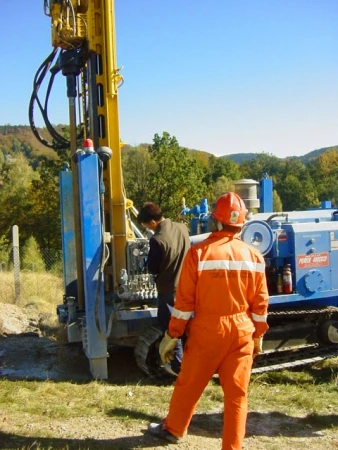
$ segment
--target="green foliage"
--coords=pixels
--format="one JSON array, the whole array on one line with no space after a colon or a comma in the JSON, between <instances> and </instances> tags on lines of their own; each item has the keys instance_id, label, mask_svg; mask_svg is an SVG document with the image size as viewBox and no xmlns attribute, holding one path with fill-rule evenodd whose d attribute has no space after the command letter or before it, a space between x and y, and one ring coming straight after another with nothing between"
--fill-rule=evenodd
<instances>
[{"instance_id":1,"label":"green foliage","mask_svg":"<svg viewBox=\"0 0 338 450\"><path fill-rule=\"evenodd\" d=\"M24 246L23 251L23 255L22 259L21 264L23 270L28 270L34 272L45 272L45 265L42 257L37 243L34 237L30 237Z\"/></svg>"},{"instance_id":2,"label":"green foliage","mask_svg":"<svg viewBox=\"0 0 338 450\"><path fill-rule=\"evenodd\" d=\"M250 178L256 180L260 180L265 172L273 179L274 189L278 195L284 211L302 210L319 205L318 199L316 185L311 177L308 167L297 157L291 157L284 159L280 159L272 155L263 153L253 160L243 163L242 170L246 178ZM276 211L277 204L274 203L274 210ZM278 204L278 209L282 206Z\"/></svg>"},{"instance_id":3,"label":"green foliage","mask_svg":"<svg viewBox=\"0 0 338 450\"><path fill-rule=\"evenodd\" d=\"M59 260L52 265L49 272L54 275L57 276L62 276L63 272L63 267L62 262L63 261Z\"/></svg>"},{"instance_id":4,"label":"green foliage","mask_svg":"<svg viewBox=\"0 0 338 450\"><path fill-rule=\"evenodd\" d=\"M132 199L137 209L146 201L152 201L160 205L165 216L176 219L183 203L183 198L191 205L199 202L206 192L206 187L203 181L205 166L195 155L189 154L187 149L180 147L175 137L172 137L165 131L162 136L155 134L153 144L146 149L140 146L124 155L122 161L124 172L124 180L128 198Z\"/></svg>"},{"instance_id":5,"label":"green foliage","mask_svg":"<svg viewBox=\"0 0 338 450\"><path fill-rule=\"evenodd\" d=\"M298 158L286 158L281 164L279 171L276 175L276 180L274 186L280 197L283 205L284 211L300 210L304 210L318 205L317 191L308 169Z\"/></svg>"},{"instance_id":6,"label":"green foliage","mask_svg":"<svg viewBox=\"0 0 338 450\"><path fill-rule=\"evenodd\" d=\"M189 157L187 149L180 147L175 137L171 137L168 132L163 132L162 136L155 134L152 145L149 148L149 152L155 164L154 168L149 175L151 189L149 193L150 197L149 199L160 205L165 215L172 218L176 218L182 204L182 199L186 198L188 203L194 204L200 200L204 187L202 180L202 171L198 164L198 160Z\"/></svg>"},{"instance_id":7,"label":"green foliage","mask_svg":"<svg viewBox=\"0 0 338 450\"><path fill-rule=\"evenodd\" d=\"M318 159L311 161L309 165L309 171L317 189L319 201L329 200L336 205L338 204L338 186L337 182L338 178L338 151L336 148L335 150L331 150L319 156Z\"/></svg>"},{"instance_id":8,"label":"green foliage","mask_svg":"<svg viewBox=\"0 0 338 450\"><path fill-rule=\"evenodd\" d=\"M32 145L20 140L16 132L13 136L8 134L1 136L0 143L6 138L10 140L11 145L1 166L0 175L0 187L1 191L0 204L0 232L10 240L12 225L17 224L20 228L20 242L25 242L29 236L35 236L41 247L48 247L61 248L58 174L61 167L61 160L49 159L41 155L31 158L34 151Z\"/></svg>"},{"instance_id":9,"label":"green foliage","mask_svg":"<svg viewBox=\"0 0 338 450\"><path fill-rule=\"evenodd\" d=\"M139 146L122 155L122 165L123 169L124 183L128 198L132 200L136 208L139 209L142 205L145 199L149 198L149 192L151 188L149 174L155 171L155 164L152 160L148 149L143 146Z\"/></svg>"},{"instance_id":10,"label":"green foliage","mask_svg":"<svg viewBox=\"0 0 338 450\"><path fill-rule=\"evenodd\" d=\"M273 211L276 212L282 212L283 210L283 206L280 198L276 190L273 190Z\"/></svg>"},{"instance_id":11,"label":"green foliage","mask_svg":"<svg viewBox=\"0 0 338 450\"><path fill-rule=\"evenodd\" d=\"M215 182L210 184L209 187L208 192L208 196L207 196L209 203L210 204L214 203L217 198L226 192L234 190L233 181L225 176L220 176Z\"/></svg>"},{"instance_id":12,"label":"green foliage","mask_svg":"<svg viewBox=\"0 0 338 450\"><path fill-rule=\"evenodd\" d=\"M299 158L306 165L311 163L315 161L321 156L328 152L334 151L338 151L338 146L332 146L330 147L325 147L320 149L314 150Z\"/></svg>"},{"instance_id":13,"label":"green foliage","mask_svg":"<svg viewBox=\"0 0 338 450\"><path fill-rule=\"evenodd\" d=\"M25 241L31 233L31 229L35 225L27 222L31 205L28 193L29 188L33 180L38 178L39 176L32 168L24 155L18 154L13 161L4 163L2 169L2 179L3 183L1 188L0 205L0 232L9 239L11 238L11 229L14 224L18 225L21 229L21 238Z\"/></svg>"},{"instance_id":14,"label":"green foliage","mask_svg":"<svg viewBox=\"0 0 338 450\"><path fill-rule=\"evenodd\" d=\"M242 178L242 174L240 166L233 161L225 157L218 157L211 155L209 159L208 172L205 180L208 186L209 185L216 182L220 177L224 177L228 179L233 181L238 180Z\"/></svg>"},{"instance_id":15,"label":"green foliage","mask_svg":"<svg viewBox=\"0 0 338 450\"><path fill-rule=\"evenodd\" d=\"M0 269L1 271L7 269L11 256L10 251L11 253L11 244L7 237L5 236L0 236L0 263L1 267Z\"/></svg>"},{"instance_id":16,"label":"green foliage","mask_svg":"<svg viewBox=\"0 0 338 450\"><path fill-rule=\"evenodd\" d=\"M31 206L27 218L27 222L35 225L32 229L32 235L34 235L41 248L48 248L61 249L61 224L60 213L59 190L59 179L55 165L47 164L41 164L37 171L39 178L33 180L29 188L29 195Z\"/></svg>"},{"instance_id":17,"label":"green foliage","mask_svg":"<svg viewBox=\"0 0 338 450\"><path fill-rule=\"evenodd\" d=\"M248 160L243 162L241 166L241 170L244 178L252 179L257 181L261 179L266 172L271 178L277 178L281 171L283 160L278 158L273 155L265 153L261 153L254 159Z\"/></svg>"},{"instance_id":18,"label":"green foliage","mask_svg":"<svg viewBox=\"0 0 338 450\"><path fill-rule=\"evenodd\" d=\"M176 138L164 131L161 135L155 133L152 145L144 144L134 147L125 144L122 151L122 161L124 184L127 197L132 200L138 210L145 201L154 201L160 205L165 215L176 220L184 199L187 206L192 207L206 197L211 205L220 194L233 189L233 183L243 177L259 181L265 172L272 178L274 187L273 202L275 212L305 209L318 206L321 200L331 200L334 206L338 204L338 147L333 147L308 153L309 157L295 157L282 159L266 153L254 154L238 159L232 155L217 157L206 152L181 148ZM29 127L23 126L2 125L0 131L0 233L7 241L11 241L11 230L14 223L20 227L20 243L25 243L29 237L34 237L40 248L61 249L59 190L59 173L65 163L70 164L70 150L54 151L46 148L35 138ZM69 137L69 126L57 125L58 134ZM0 254L3 259L11 249L0 242ZM38 129L40 135L49 140L44 129Z\"/></svg>"}]
</instances>

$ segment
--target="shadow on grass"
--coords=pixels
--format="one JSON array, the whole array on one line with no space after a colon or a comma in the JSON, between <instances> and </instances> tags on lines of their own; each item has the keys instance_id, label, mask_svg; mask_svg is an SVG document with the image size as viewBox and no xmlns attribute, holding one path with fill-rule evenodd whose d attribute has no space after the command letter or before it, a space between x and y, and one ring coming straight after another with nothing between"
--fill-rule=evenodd
<instances>
[{"instance_id":1,"label":"shadow on grass","mask_svg":"<svg viewBox=\"0 0 338 450\"><path fill-rule=\"evenodd\" d=\"M292 437L314 437L322 435L321 431L327 429L331 429L338 426L338 415L332 414L328 415L312 414L314 413L309 414L305 417L294 417L276 411L267 413L253 412L248 413L247 430L247 436L266 436L275 437L279 436Z\"/></svg>"},{"instance_id":2,"label":"shadow on grass","mask_svg":"<svg viewBox=\"0 0 338 450\"><path fill-rule=\"evenodd\" d=\"M157 448L166 448L167 443L147 433L144 426L140 426L139 434L132 436L120 437L102 440L94 439L49 438L39 437L27 437L9 433L0 432L0 449L13 450L48 450L53 449L70 450L74 449L79 450L120 450L146 448L152 449ZM264 413L250 412L248 416L246 436L291 437L300 437L311 438L322 435L317 431L325 429L331 429L338 426L338 415L310 415L304 418L291 417L278 412ZM195 414L189 428L189 435L221 439L223 416L221 412L214 414ZM122 408L117 408L109 411L108 415L114 417L129 418L149 422L160 421L160 417L152 416L139 412ZM112 428L112 436L115 429Z\"/></svg>"},{"instance_id":3,"label":"shadow on grass","mask_svg":"<svg viewBox=\"0 0 338 450\"><path fill-rule=\"evenodd\" d=\"M129 450L141 448L153 448L157 447L162 448L164 444L155 439L151 439L146 435L131 436L100 440L94 439L88 439L54 438L28 437L4 433L0 431L0 449L7 450L49 450L53 449L64 450L113 450Z\"/></svg>"},{"instance_id":4,"label":"shadow on grass","mask_svg":"<svg viewBox=\"0 0 338 450\"><path fill-rule=\"evenodd\" d=\"M303 418L289 416L279 412L262 413L258 412L249 412L247 420L247 436L274 436L297 437L311 437L320 436L319 431L326 429L331 429L338 426L338 415L324 415L310 414ZM216 438L220 438L223 424L223 413L204 414L195 414L192 419L189 429L189 434L195 435L208 436ZM148 415L138 411L121 408L116 408L107 412L108 416L113 417L130 418L136 420L151 422L160 422L163 417Z\"/></svg>"}]
</instances>

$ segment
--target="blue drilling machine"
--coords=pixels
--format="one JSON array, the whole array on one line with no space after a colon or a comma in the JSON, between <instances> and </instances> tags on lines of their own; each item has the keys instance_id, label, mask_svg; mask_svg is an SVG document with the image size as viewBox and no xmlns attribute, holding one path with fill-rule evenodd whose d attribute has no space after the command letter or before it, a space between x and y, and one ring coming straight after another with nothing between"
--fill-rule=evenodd
<instances>
[{"instance_id":1,"label":"blue drilling machine","mask_svg":"<svg viewBox=\"0 0 338 450\"><path fill-rule=\"evenodd\" d=\"M109 376L107 361L110 346L122 346L134 348L136 362L143 371L154 377L162 372L157 346L163 334L157 325L157 294L153 276L147 270L148 238L143 235L134 223L137 212L125 193L121 165L121 147L118 116L118 90L124 81L116 61L114 0L93 1L83 0L44 0L44 11L51 21L52 43L53 49L36 74L29 110L30 123L34 135L45 145L57 151L68 148L71 154L71 165L60 173L60 192L64 285L64 299L57 309L59 321L66 326L68 342L80 342L89 361L90 372L94 378L105 379ZM265 175L261 181L243 180L234 183L235 189L245 202L249 213L242 235L243 240L259 249L264 256L270 293L269 322L270 328L264 340L264 354L256 358L254 371L274 370L316 361L338 353L338 210L326 203L316 210L272 213L272 180ZM47 105L54 78L59 72L65 77L69 110L69 140L58 133L48 120ZM190 209L183 205L181 215L191 216L192 244L208 235L208 204L204 199L201 204ZM41 137L35 125L33 114L37 104L53 139L50 143ZM38 92L48 70L51 75L45 104L39 101ZM259 184L259 199L256 191Z\"/></svg>"}]
</instances>

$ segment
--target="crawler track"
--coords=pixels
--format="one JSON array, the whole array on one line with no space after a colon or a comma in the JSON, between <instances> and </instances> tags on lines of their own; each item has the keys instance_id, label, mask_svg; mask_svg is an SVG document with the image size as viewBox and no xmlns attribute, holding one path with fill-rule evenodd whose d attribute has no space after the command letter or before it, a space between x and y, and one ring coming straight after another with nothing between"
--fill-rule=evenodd
<instances>
[{"instance_id":1,"label":"crawler track","mask_svg":"<svg viewBox=\"0 0 338 450\"><path fill-rule=\"evenodd\" d=\"M163 332L156 326L152 326L145 331L139 338L134 352L135 358L137 364L144 372L153 377L158 377L163 375L163 370L161 367L161 363L158 349L159 343L163 336Z\"/></svg>"},{"instance_id":2,"label":"crawler track","mask_svg":"<svg viewBox=\"0 0 338 450\"><path fill-rule=\"evenodd\" d=\"M338 346L336 345L322 347L317 345L305 346L301 348L284 349L276 352L268 352L261 355L256 358L253 366L252 373L254 374L293 368L315 363L331 357L335 357L338 356Z\"/></svg>"},{"instance_id":3,"label":"crawler track","mask_svg":"<svg viewBox=\"0 0 338 450\"><path fill-rule=\"evenodd\" d=\"M337 336L333 336L333 343L326 334L325 325L331 321L338 321L338 308L334 307L319 307L317 308L294 310L296 309L273 311L269 312L268 321L271 327L272 334L275 327L285 328L285 334L291 333L293 328L296 331L305 324L311 324L313 334L307 334L303 343L298 345L294 345L289 347L281 344L274 350L268 350L255 358L252 373L261 373L286 369L303 366L321 361L328 358L338 356L338 345Z\"/></svg>"},{"instance_id":4,"label":"crawler track","mask_svg":"<svg viewBox=\"0 0 338 450\"><path fill-rule=\"evenodd\" d=\"M254 374L293 368L315 363L331 357L338 356L338 331L333 343L327 338L326 343L322 327L329 321L338 321L338 308L332 307L315 308L298 310L278 310L269 312L268 318L270 329L266 336L266 340L270 340L270 347L273 343L274 348L265 350L263 354L256 357L253 366L252 373ZM164 373L158 352L159 343L163 335L162 331L157 326L152 326L141 335L135 350L135 359L139 367L150 376L155 378L162 377ZM296 337L291 334L296 333ZM293 344L288 346L288 342Z\"/></svg>"}]
</instances>

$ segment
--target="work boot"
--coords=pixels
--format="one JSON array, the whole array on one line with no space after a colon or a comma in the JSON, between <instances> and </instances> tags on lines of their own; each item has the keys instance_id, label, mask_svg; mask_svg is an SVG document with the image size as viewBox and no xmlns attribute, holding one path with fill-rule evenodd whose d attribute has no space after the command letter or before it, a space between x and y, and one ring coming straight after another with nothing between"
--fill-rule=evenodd
<instances>
[{"instance_id":1,"label":"work boot","mask_svg":"<svg viewBox=\"0 0 338 450\"><path fill-rule=\"evenodd\" d=\"M177 437L172 434L166 429L165 429L163 424L162 423L158 424L154 423L149 423L148 428L149 433L159 438L165 439L166 440L172 443L177 444L180 440L182 438Z\"/></svg>"}]
</instances>

